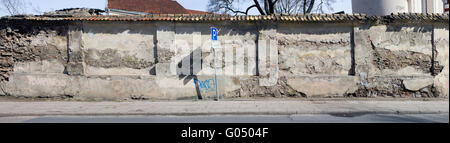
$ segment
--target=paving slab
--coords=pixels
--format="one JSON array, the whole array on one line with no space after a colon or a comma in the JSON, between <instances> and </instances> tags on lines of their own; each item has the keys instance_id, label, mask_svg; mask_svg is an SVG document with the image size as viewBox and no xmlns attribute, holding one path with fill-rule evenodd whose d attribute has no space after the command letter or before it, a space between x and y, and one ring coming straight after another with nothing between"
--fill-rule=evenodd
<instances>
[{"instance_id":1,"label":"paving slab","mask_svg":"<svg viewBox=\"0 0 450 143\"><path fill-rule=\"evenodd\" d=\"M152 102L143 101L125 102L66 102L62 101L46 102L0 102L0 116L31 116L54 115L283 115L306 114L330 114L338 116L351 116L361 114L436 114L449 113L449 100L441 101L218 101L214 101Z\"/></svg>"}]
</instances>

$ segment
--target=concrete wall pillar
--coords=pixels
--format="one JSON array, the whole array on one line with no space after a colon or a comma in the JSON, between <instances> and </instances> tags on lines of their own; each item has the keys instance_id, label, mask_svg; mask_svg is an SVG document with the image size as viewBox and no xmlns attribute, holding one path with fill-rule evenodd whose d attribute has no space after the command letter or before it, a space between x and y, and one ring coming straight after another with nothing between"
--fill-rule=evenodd
<instances>
[{"instance_id":1,"label":"concrete wall pillar","mask_svg":"<svg viewBox=\"0 0 450 143\"><path fill-rule=\"evenodd\" d=\"M81 75L85 75L86 68L84 51L83 47L82 38L82 29L81 24L77 25L73 25L69 26L68 35L68 62L65 71L66 74L71 75L79 76Z\"/></svg>"},{"instance_id":2,"label":"concrete wall pillar","mask_svg":"<svg viewBox=\"0 0 450 143\"><path fill-rule=\"evenodd\" d=\"M369 63L371 59L370 58L370 54L371 48L370 50L371 45L370 41L367 40L370 34L368 30L364 30L369 28L370 26L366 25L364 26L358 27L354 27L353 35L354 47L354 58L355 74L359 79L359 83L361 86L365 86L368 84L368 80L370 65Z\"/></svg>"},{"instance_id":3,"label":"concrete wall pillar","mask_svg":"<svg viewBox=\"0 0 450 143\"><path fill-rule=\"evenodd\" d=\"M434 63L435 67L434 68L442 69L442 71L436 75L434 81L434 85L437 90L442 97L449 97L449 40L449 25L436 25L435 24L433 33L434 51ZM437 67L435 66L440 66L439 65L444 67Z\"/></svg>"},{"instance_id":4,"label":"concrete wall pillar","mask_svg":"<svg viewBox=\"0 0 450 143\"><path fill-rule=\"evenodd\" d=\"M168 76L172 75L177 72L176 71L172 71L177 67L171 67L171 61L172 63L171 58L175 55L175 51L173 51L175 40L175 28L173 23L164 23L166 24L161 24L157 25L156 36L156 52L157 52L156 56L157 61L156 62L156 75L159 76Z\"/></svg>"},{"instance_id":5,"label":"concrete wall pillar","mask_svg":"<svg viewBox=\"0 0 450 143\"><path fill-rule=\"evenodd\" d=\"M264 29L259 31L258 46L258 62L259 76L261 77L259 81L260 86L273 86L277 84L278 78L278 73L279 69L278 62L278 48L277 39L276 34L277 36L277 31L278 30L274 29L269 28L271 29Z\"/></svg>"}]
</instances>

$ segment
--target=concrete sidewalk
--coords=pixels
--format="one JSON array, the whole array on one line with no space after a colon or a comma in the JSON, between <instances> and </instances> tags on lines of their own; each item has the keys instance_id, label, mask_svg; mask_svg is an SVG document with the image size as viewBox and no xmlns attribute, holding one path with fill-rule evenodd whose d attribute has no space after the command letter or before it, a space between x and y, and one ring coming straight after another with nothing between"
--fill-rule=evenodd
<instances>
[{"instance_id":1,"label":"concrete sidewalk","mask_svg":"<svg viewBox=\"0 0 450 143\"><path fill-rule=\"evenodd\" d=\"M445 101L224 101L216 102L212 101L180 102L87 102L64 102L60 101L52 102L0 102L0 116L31 116L54 115L212 115L216 114L223 115L282 115L305 114L332 114L340 116L353 116L363 114L436 114L449 113L449 100Z\"/></svg>"}]
</instances>

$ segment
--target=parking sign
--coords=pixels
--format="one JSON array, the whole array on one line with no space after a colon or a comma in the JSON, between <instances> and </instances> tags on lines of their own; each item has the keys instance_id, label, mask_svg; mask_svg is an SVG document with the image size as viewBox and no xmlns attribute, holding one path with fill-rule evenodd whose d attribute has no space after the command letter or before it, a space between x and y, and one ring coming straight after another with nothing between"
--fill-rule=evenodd
<instances>
[{"instance_id":1,"label":"parking sign","mask_svg":"<svg viewBox=\"0 0 450 143\"><path fill-rule=\"evenodd\" d=\"M216 28L212 27L211 29L211 33L212 39L213 41L217 41L218 40L217 36L218 32Z\"/></svg>"},{"instance_id":2,"label":"parking sign","mask_svg":"<svg viewBox=\"0 0 450 143\"><path fill-rule=\"evenodd\" d=\"M216 49L218 46L217 47L218 40L217 42L218 38L218 32L216 28L215 27L211 27L211 35L212 41L211 45L214 52L213 51L214 55L214 66L215 76L215 80L214 80L215 82L216 100L219 101L219 91L218 86L217 73L216 56Z\"/></svg>"}]
</instances>

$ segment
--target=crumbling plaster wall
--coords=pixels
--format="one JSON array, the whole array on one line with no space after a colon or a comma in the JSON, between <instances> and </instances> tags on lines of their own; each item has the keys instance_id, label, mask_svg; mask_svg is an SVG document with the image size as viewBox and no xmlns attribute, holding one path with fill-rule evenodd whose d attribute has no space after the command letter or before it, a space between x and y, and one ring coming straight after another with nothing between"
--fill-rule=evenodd
<instances>
[{"instance_id":1,"label":"crumbling plaster wall","mask_svg":"<svg viewBox=\"0 0 450 143\"><path fill-rule=\"evenodd\" d=\"M35 78L27 78L27 76L48 76L64 74L65 66L66 68L68 59L67 52L67 31L66 22L56 22L48 23L46 22L38 23L30 21L24 21L20 20L16 21L12 21L2 20L0 26L0 70L1 68L0 79L0 95L23 96L44 96L40 93L56 93L60 96L64 96L64 94L60 94L61 88L65 83L45 79L43 80ZM33 85L33 88L28 88L29 85Z\"/></svg>"},{"instance_id":2,"label":"crumbling plaster wall","mask_svg":"<svg viewBox=\"0 0 450 143\"><path fill-rule=\"evenodd\" d=\"M213 78L213 56L211 46L209 27L215 26L219 29L220 47L217 51L220 94L225 98L252 97L344 97L350 96L365 97L448 97L448 24L428 24L418 25L398 24L380 25L341 23L305 23L301 24L285 23L237 23L225 22L203 23L145 22L42 22L30 21L20 24L16 21L2 21L0 51L0 95L28 97L65 97L81 99L121 100L126 99L154 99L159 100L212 98L212 93L201 93L193 80L205 80ZM200 61L201 65L190 65L184 61ZM273 61L264 61L263 55L267 56ZM268 53L279 55L271 58Z\"/></svg>"},{"instance_id":3,"label":"crumbling plaster wall","mask_svg":"<svg viewBox=\"0 0 450 143\"><path fill-rule=\"evenodd\" d=\"M278 27L278 36L280 76L286 78L287 85L298 92L310 97L317 96L325 97L326 96L343 96L349 93L353 93L356 88L356 79L354 75L353 60L352 34L353 26L349 24L325 24L283 24Z\"/></svg>"},{"instance_id":4,"label":"crumbling plaster wall","mask_svg":"<svg viewBox=\"0 0 450 143\"><path fill-rule=\"evenodd\" d=\"M434 67L437 67L437 69L441 69L441 71L434 74L435 75L434 82L434 86L436 90L440 95L440 96L447 97L448 99L449 93L449 40L449 25L436 25L433 32L434 50L434 63L435 61Z\"/></svg>"},{"instance_id":5,"label":"crumbling plaster wall","mask_svg":"<svg viewBox=\"0 0 450 143\"><path fill-rule=\"evenodd\" d=\"M101 24L89 23L83 24L82 43L85 54L86 70L86 75L149 75L149 71L155 64L154 47L155 27L153 24L145 23L134 24L127 22L119 22L121 23Z\"/></svg>"},{"instance_id":6,"label":"crumbling plaster wall","mask_svg":"<svg viewBox=\"0 0 450 143\"><path fill-rule=\"evenodd\" d=\"M441 75L442 84L445 85L445 80L448 86L448 75L445 79L445 68L448 67L448 63L443 56L446 48L445 44L436 45L437 41L432 39L438 38L443 40L448 39L448 35L444 37L442 34L436 35L436 30L440 29L442 33L448 32L448 25L444 28L437 28L433 25L423 25L419 24L413 25L408 25L392 24L390 25L365 26L355 27L355 45L356 73L359 77L359 90L353 95L358 96L383 96L406 97L448 97L443 88L438 85L433 83L437 75ZM438 54L443 57L437 58Z\"/></svg>"}]
</instances>

